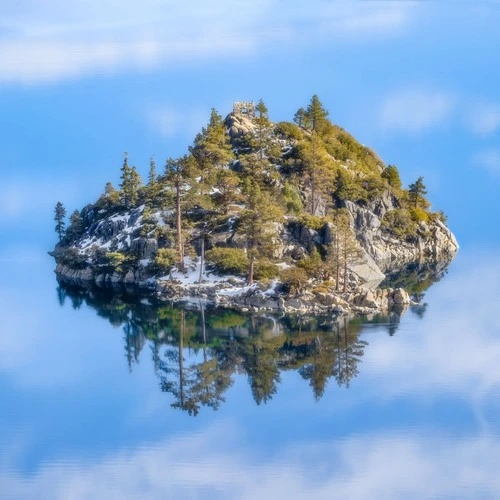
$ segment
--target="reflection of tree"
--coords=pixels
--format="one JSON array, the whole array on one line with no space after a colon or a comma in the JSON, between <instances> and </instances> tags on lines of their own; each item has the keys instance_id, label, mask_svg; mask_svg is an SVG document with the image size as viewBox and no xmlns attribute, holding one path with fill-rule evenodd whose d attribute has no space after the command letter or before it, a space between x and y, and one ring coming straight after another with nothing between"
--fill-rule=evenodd
<instances>
[{"instance_id":1,"label":"reflection of tree","mask_svg":"<svg viewBox=\"0 0 500 500\"><path fill-rule=\"evenodd\" d=\"M139 363L139 355L144 345L146 340L139 326L132 321L130 321L125 323L123 328L124 334L126 356L129 369L131 373L133 363Z\"/></svg>"},{"instance_id":2,"label":"reflection of tree","mask_svg":"<svg viewBox=\"0 0 500 500\"><path fill-rule=\"evenodd\" d=\"M280 381L280 376L276 361L277 361L277 351L268 343L259 338L247 338L242 344L241 353L243 357L243 367L248 375L252 393L255 401L259 406L262 402L266 403L277 392L277 385Z\"/></svg>"},{"instance_id":3,"label":"reflection of tree","mask_svg":"<svg viewBox=\"0 0 500 500\"><path fill-rule=\"evenodd\" d=\"M74 299L92 307L112 324L123 328L126 357L130 371L138 361L144 346L149 343L153 368L158 377L161 389L172 397L172 406L196 416L203 406L217 410L225 399L225 394L236 375L247 375L254 401L259 405L268 403L276 394L283 372L295 370L310 384L316 401L322 398L330 378L335 378L339 386L348 387L358 372L358 365L367 343L358 339L364 325L359 320L343 321L338 325L333 317L292 317L278 318L261 315L250 316L231 311L206 308L200 303L197 311L163 304L154 306L133 297L90 290L84 292L66 289L66 293L73 303ZM381 317L376 320L387 324L388 318Z\"/></svg>"},{"instance_id":4,"label":"reflection of tree","mask_svg":"<svg viewBox=\"0 0 500 500\"><path fill-rule=\"evenodd\" d=\"M171 393L174 397L173 407L182 409L193 415L197 415L201 406L207 406L217 410L224 400L223 394L232 383L230 375L220 368L216 358L208 359L206 353L206 343L203 344L203 362L186 365L184 355L184 343L186 332L186 324L185 311L181 309L178 313L179 318L178 339L178 346L176 351L172 346L167 346L164 355L164 359L158 362L158 373L160 378L162 391ZM202 311L202 332L205 332L204 315Z\"/></svg>"},{"instance_id":5,"label":"reflection of tree","mask_svg":"<svg viewBox=\"0 0 500 500\"><path fill-rule=\"evenodd\" d=\"M358 340L357 335L353 336L349 333L347 319L343 318L342 327L340 323L337 324L337 354L336 365L333 372L339 386L343 385L348 388L352 379L358 375L358 365L364 353L364 348L369 344L365 341Z\"/></svg>"},{"instance_id":6,"label":"reflection of tree","mask_svg":"<svg viewBox=\"0 0 500 500\"><path fill-rule=\"evenodd\" d=\"M66 299L66 291L64 287L60 286L59 285L56 289L58 300L58 302L61 307L65 305L64 304Z\"/></svg>"}]
</instances>

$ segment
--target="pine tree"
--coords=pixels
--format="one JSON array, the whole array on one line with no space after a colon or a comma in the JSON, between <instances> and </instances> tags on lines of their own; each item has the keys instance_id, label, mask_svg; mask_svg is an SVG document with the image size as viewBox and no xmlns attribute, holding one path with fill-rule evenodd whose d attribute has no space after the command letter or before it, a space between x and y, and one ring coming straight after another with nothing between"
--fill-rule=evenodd
<instances>
[{"instance_id":1,"label":"pine tree","mask_svg":"<svg viewBox=\"0 0 500 500\"><path fill-rule=\"evenodd\" d=\"M297 111L294 116L294 121L300 128L304 128L306 129L310 127L310 123L309 118L305 109L301 107Z\"/></svg>"},{"instance_id":2,"label":"pine tree","mask_svg":"<svg viewBox=\"0 0 500 500\"><path fill-rule=\"evenodd\" d=\"M79 211L75 209L70 217L70 225L67 229L66 234L66 240L71 243L75 241L79 237L82 235L84 228L83 220L81 216Z\"/></svg>"},{"instance_id":3,"label":"pine tree","mask_svg":"<svg viewBox=\"0 0 500 500\"><path fill-rule=\"evenodd\" d=\"M128 153L125 151L123 164L121 170L120 196L123 204L128 209L132 204L132 192L131 173L131 169L128 163Z\"/></svg>"},{"instance_id":4,"label":"pine tree","mask_svg":"<svg viewBox=\"0 0 500 500\"><path fill-rule=\"evenodd\" d=\"M312 131L316 133L320 133L324 130L325 126L328 122L328 111L324 108L317 95L313 95L309 104L306 111L306 115L309 122L309 125Z\"/></svg>"},{"instance_id":5,"label":"pine tree","mask_svg":"<svg viewBox=\"0 0 500 500\"><path fill-rule=\"evenodd\" d=\"M272 251L274 239L273 223L280 221L283 215L281 207L275 204L270 194L261 188L257 182L248 182L245 190L246 200L246 208L242 215L238 229L245 238L246 242L246 247L249 261L248 276L248 283L252 284L254 280L255 263L257 256L267 257Z\"/></svg>"},{"instance_id":6,"label":"pine tree","mask_svg":"<svg viewBox=\"0 0 500 500\"><path fill-rule=\"evenodd\" d=\"M176 160L169 158L165 166L165 180L168 185L172 186L175 194L176 230L177 248L179 256L179 269L184 270L184 240L182 218L183 206L185 197L193 183L193 162L192 157L186 156Z\"/></svg>"},{"instance_id":7,"label":"pine tree","mask_svg":"<svg viewBox=\"0 0 500 500\"><path fill-rule=\"evenodd\" d=\"M140 190L142 185L142 180L135 166L133 166L131 170L131 206L136 206L138 203L140 194Z\"/></svg>"},{"instance_id":8,"label":"pine tree","mask_svg":"<svg viewBox=\"0 0 500 500\"><path fill-rule=\"evenodd\" d=\"M150 165L148 177L148 182L146 190L146 200L148 204L153 206L159 204L157 199L159 192L160 187L158 181L156 170L156 163L154 157L151 157L150 161Z\"/></svg>"},{"instance_id":9,"label":"pine tree","mask_svg":"<svg viewBox=\"0 0 500 500\"><path fill-rule=\"evenodd\" d=\"M202 192L213 180L214 171L223 167L229 163L234 157L231 144L221 115L219 115L215 109L212 109L209 122L195 138L193 145L188 149L195 160L201 175L200 186Z\"/></svg>"},{"instance_id":10,"label":"pine tree","mask_svg":"<svg viewBox=\"0 0 500 500\"><path fill-rule=\"evenodd\" d=\"M256 126L256 145L259 155L259 159L262 161L264 157L265 151L266 146L269 141L268 140L269 131L271 126L271 123L268 117L268 109L264 103L261 98L256 107L256 110L258 114L254 120Z\"/></svg>"},{"instance_id":11,"label":"pine tree","mask_svg":"<svg viewBox=\"0 0 500 500\"><path fill-rule=\"evenodd\" d=\"M55 214L54 219L56 223L55 230L59 238L59 242L61 242L65 234L65 224L66 210L62 203L58 201L55 207Z\"/></svg>"},{"instance_id":12,"label":"pine tree","mask_svg":"<svg viewBox=\"0 0 500 500\"><path fill-rule=\"evenodd\" d=\"M381 177L387 180L388 184L392 187L398 190L401 189L402 185L398 170L395 165L389 165L382 171Z\"/></svg>"},{"instance_id":13,"label":"pine tree","mask_svg":"<svg viewBox=\"0 0 500 500\"><path fill-rule=\"evenodd\" d=\"M328 250L328 263L335 277L336 289L339 292L341 280L343 283L343 292L347 292L348 276L350 266L358 262L362 254L350 223L350 216L346 209L339 209L334 211L333 218L333 241Z\"/></svg>"},{"instance_id":14,"label":"pine tree","mask_svg":"<svg viewBox=\"0 0 500 500\"><path fill-rule=\"evenodd\" d=\"M321 199L325 196L333 181L333 171L328 162L326 151L322 142L316 134L313 134L304 140L301 146L300 155L302 161L303 175L303 179L310 190L308 209L312 215L316 215L320 205Z\"/></svg>"},{"instance_id":15,"label":"pine tree","mask_svg":"<svg viewBox=\"0 0 500 500\"><path fill-rule=\"evenodd\" d=\"M424 177L420 176L415 183L410 184L408 189L410 202L413 207L416 208L425 203L425 194L427 194L426 188L423 182L423 178Z\"/></svg>"}]
</instances>

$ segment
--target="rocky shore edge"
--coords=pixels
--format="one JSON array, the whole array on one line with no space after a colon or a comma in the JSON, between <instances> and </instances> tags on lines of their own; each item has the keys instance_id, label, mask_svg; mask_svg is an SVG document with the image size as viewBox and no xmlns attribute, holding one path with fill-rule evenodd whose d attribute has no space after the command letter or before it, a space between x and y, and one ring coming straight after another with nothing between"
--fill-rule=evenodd
<instances>
[{"instance_id":1,"label":"rocky shore edge","mask_svg":"<svg viewBox=\"0 0 500 500\"><path fill-rule=\"evenodd\" d=\"M64 284L86 288L105 288L124 291L131 294L140 293L161 302L186 303L197 303L201 301L208 305L247 312L272 312L282 314L332 314L339 315L348 314L363 315L386 314L392 312L403 314L410 305L417 305L404 288L385 288L369 289L361 287L347 292L340 292L332 289L306 290L296 295L284 292L282 283L277 280L265 283L255 283L248 286L242 278L210 275L200 283L187 282L188 272L185 280L172 278L166 279L148 278L143 281L137 281L135 276L123 276L117 273L109 274L93 274L90 269L76 270L58 263L55 271L58 281Z\"/></svg>"}]
</instances>

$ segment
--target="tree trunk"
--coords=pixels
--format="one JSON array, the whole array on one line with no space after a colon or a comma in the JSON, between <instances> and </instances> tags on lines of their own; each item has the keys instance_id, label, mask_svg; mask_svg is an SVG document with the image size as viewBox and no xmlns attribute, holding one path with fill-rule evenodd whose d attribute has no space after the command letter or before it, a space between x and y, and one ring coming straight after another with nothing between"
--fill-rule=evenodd
<instances>
[{"instance_id":1,"label":"tree trunk","mask_svg":"<svg viewBox=\"0 0 500 500\"><path fill-rule=\"evenodd\" d=\"M181 202L180 183L179 180L176 184L176 204L177 218L176 222L177 236L178 247L179 257L179 267L182 272L184 269L184 251L182 237L182 231L181 208Z\"/></svg>"},{"instance_id":2,"label":"tree trunk","mask_svg":"<svg viewBox=\"0 0 500 500\"><path fill-rule=\"evenodd\" d=\"M184 383L183 360L183 349L184 323L184 310L181 313L181 319L179 337L179 347L178 351L179 355L179 388L180 404L182 409L184 409Z\"/></svg>"},{"instance_id":3,"label":"tree trunk","mask_svg":"<svg viewBox=\"0 0 500 500\"><path fill-rule=\"evenodd\" d=\"M347 288L347 284L348 264L348 251L347 247L348 241L347 243L347 238L345 235L344 240L344 277L343 288L343 292L346 293Z\"/></svg>"},{"instance_id":4,"label":"tree trunk","mask_svg":"<svg viewBox=\"0 0 500 500\"><path fill-rule=\"evenodd\" d=\"M248 283L249 285L253 284L254 280L254 268L255 260L253 256L251 258L250 256L249 268L248 279Z\"/></svg>"},{"instance_id":5,"label":"tree trunk","mask_svg":"<svg viewBox=\"0 0 500 500\"><path fill-rule=\"evenodd\" d=\"M198 283L202 283L203 273L204 264L205 252L205 235L203 235L201 241L201 247L200 266L200 271Z\"/></svg>"},{"instance_id":6,"label":"tree trunk","mask_svg":"<svg viewBox=\"0 0 500 500\"><path fill-rule=\"evenodd\" d=\"M199 303L201 314L202 329L203 343L203 349L204 363L208 362L207 361L206 348L206 326L205 321L204 306L201 301Z\"/></svg>"}]
</instances>

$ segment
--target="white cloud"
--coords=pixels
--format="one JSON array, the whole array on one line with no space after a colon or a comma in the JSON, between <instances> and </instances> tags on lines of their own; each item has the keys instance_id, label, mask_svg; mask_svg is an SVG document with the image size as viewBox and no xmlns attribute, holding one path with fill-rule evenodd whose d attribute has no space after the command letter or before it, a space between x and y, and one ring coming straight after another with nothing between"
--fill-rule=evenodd
<instances>
[{"instance_id":1,"label":"white cloud","mask_svg":"<svg viewBox=\"0 0 500 500\"><path fill-rule=\"evenodd\" d=\"M496 468L500 455L500 441L497 436L488 435L448 439L438 435L421 436L414 433L350 437L338 441L324 440L274 449L273 458L254 456L242 440L242 433L229 423L225 422L205 429L203 434L183 435L158 442L154 446L123 450L90 464L83 461L66 459L43 465L26 479L18 472L0 472L3 499L21 498L86 499L184 498L251 499L259 498L320 499L424 498L433 497L461 498L496 497L500 496L500 481Z\"/></svg>"},{"instance_id":2,"label":"white cloud","mask_svg":"<svg viewBox=\"0 0 500 500\"><path fill-rule=\"evenodd\" d=\"M500 317L491 313L497 306L500 295L500 268L498 249L490 254L475 252L459 256L461 268L459 272L455 271L428 292L432 298L424 322L425 333L419 331L419 323L412 325L412 329L420 334L409 336L402 342L391 342L375 339L366 350L362 374L377 387L377 396L389 398L417 391L420 396L433 397L442 393L455 394L471 402L497 391L500 386L500 372L497 367L500 356Z\"/></svg>"},{"instance_id":3,"label":"white cloud","mask_svg":"<svg viewBox=\"0 0 500 500\"><path fill-rule=\"evenodd\" d=\"M292 43L309 44L341 36L354 36L356 40L374 36L389 36L407 26L417 7L407 2L352 2L345 0L328 1L318 0L312 4L291 0L284 9L279 0L216 0L208 4L199 0L193 2L146 0L139 2L110 0L106 2L92 0L76 5L58 0L48 0L42 3L35 0L16 1L16 6L0 5L0 82L30 84L53 82L85 75L108 74L131 69L155 67L175 62L249 55L274 43L285 45Z\"/></svg>"},{"instance_id":4,"label":"white cloud","mask_svg":"<svg viewBox=\"0 0 500 500\"><path fill-rule=\"evenodd\" d=\"M482 136L488 136L500 129L500 104L496 103L482 103L475 106L466 119L466 125L475 133Z\"/></svg>"},{"instance_id":5,"label":"white cloud","mask_svg":"<svg viewBox=\"0 0 500 500\"><path fill-rule=\"evenodd\" d=\"M208 122L209 116L206 111L199 109L195 109L177 108L171 105L159 104L151 106L146 114L146 120L153 131L166 138L174 136L183 133L193 135L199 131Z\"/></svg>"},{"instance_id":6,"label":"white cloud","mask_svg":"<svg viewBox=\"0 0 500 500\"><path fill-rule=\"evenodd\" d=\"M0 186L0 212L2 215L2 223L18 220L29 215L34 215L42 211L52 210L56 203L60 199L62 192L65 199L70 199L74 197L78 189L74 182L57 180L48 181L43 179L26 178L24 179L8 180Z\"/></svg>"},{"instance_id":7,"label":"white cloud","mask_svg":"<svg viewBox=\"0 0 500 500\"><path fill-rule=\"evenodd\" d=\"M493 148L482 151L476 155L474 159L474 163L479 166L485 169L489 172L495 175L500 175L500 149L496 148Z\"/></svg>"},{"instance_id":8,"label":"white cloud","mask_svg":"<svg viewBox=\"0 0 500 500\"><path fill-rule=\"evenodd\" d=\"M398 131L403 133L418 134L437 126L448 120L451 116L455 108L455 98L451 93L424 87L411 87L399 90L386 97L382 104L380 111L380 121L381 125L385 130Z\"/></svg>"}]
</instances>

